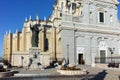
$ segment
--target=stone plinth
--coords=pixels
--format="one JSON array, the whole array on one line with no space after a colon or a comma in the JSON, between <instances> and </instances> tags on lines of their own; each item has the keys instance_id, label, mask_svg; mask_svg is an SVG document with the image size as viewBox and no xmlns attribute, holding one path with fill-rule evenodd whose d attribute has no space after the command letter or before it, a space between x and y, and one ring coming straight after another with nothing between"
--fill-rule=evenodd
<instances>
[{"instance_id":1,"label":"stone plinth","mask_svg":"<svg viewBox=\"0 0 120 80\"><path fill-rule=\"evenodd\" d=\"M29 61L29 66L30 64L29 69L39 69L39 66L41 66L40 59L40 49L37 47L33 47L29 49L29 59L32 59L30 60ZM31 63L31 61L32 61L32 62Z\"/></svg>"}]
</instances>

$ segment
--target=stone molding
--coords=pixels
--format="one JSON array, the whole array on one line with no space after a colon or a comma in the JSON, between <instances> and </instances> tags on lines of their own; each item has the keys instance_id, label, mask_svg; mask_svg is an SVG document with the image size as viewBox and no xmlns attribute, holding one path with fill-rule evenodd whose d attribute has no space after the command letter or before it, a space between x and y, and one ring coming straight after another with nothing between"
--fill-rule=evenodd
<instances>
[{"instance_id":1,"label":"stone molding","mask_svg":"<svg viewBox=\"0 0 120 80\"><path fill-rule=\"evenodd\" d=\"M79 23L75 22L65 21L64 23L63 21L61 28L60 26L60 30L69 30L80 31L85 32L98 33L107 34L116 35L120 35L120 28L118 27L113 27L115 28L103 25L89 24L83 23ZM66 25L68 24L71 24L71 26ZM74 25L73 26L73 24L74 24ZM77 26L76 27L76 25L77 25ZM78 25L79 25L79 26L78 27Z\"/></svg>"},{"instance_id":2,"label":"stone molding","mask_svg":"<svg viewBox=\"0 0 120 80\"><path fill-rule=\"evenodd\" d=\"M66 27L62 27L61 30L72 30L80 32L86 32L97 33L106 34L115 35L119 36L120 34L120 32L116 31L104 30L94 29L90 29L80 28L76 28Z\"/></svg>"}]
</instances>

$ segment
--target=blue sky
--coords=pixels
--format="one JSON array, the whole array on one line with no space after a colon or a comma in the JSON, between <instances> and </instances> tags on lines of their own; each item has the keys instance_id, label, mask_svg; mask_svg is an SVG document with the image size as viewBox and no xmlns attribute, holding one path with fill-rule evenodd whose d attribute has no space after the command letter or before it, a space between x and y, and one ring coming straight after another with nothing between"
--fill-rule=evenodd
<instances>
[{"instance_id":1,"label":"blue sky","mask_svg":"<svg viewBox=\"0 0 120 80\"><path fill-rule=\"evenodd\" d=\"M7 31L11 30L11 31L13 34L16 30L17 29L21 31L23 27L23 22L24 24L25 17L29 18L30 14L34 20L35 18L35 16L38 15L40 19L43 19L45 15L48 18L51 14L52 13L52 9L54 2L54 0L0 0L0 56L2 56L3 52L3 39L4 35L6 32ZM118 11L119 16L118 17L120 21L120 6L118 6L119 12ZM117 0L119 1L120 1L120 0Z\"/></svg>"}]
</instances>

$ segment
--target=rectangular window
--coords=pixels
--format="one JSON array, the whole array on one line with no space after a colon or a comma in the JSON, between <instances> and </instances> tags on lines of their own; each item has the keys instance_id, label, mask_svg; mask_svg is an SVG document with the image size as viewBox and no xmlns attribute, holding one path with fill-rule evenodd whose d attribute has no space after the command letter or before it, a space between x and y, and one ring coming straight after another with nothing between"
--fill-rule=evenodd
<instances>
[{"instance_id":1,"label":"rectangular window","mask_svg":"<svg viewBox=\"0 0 120 80\"><path fill-rule=\"evenodd\" d=\"M60 17L62 17L62 13L60 13Z\"/></svg>"},{"instance_id":2,"label":"rectangular window","mask_svg":"<svg viewBox=\"0 0 120 80\"><path fill-rule=\"evenodd\" d=\"M99 22L104 23L104 13L103 12L99 12Z\"/></svg>"}]
</instances>

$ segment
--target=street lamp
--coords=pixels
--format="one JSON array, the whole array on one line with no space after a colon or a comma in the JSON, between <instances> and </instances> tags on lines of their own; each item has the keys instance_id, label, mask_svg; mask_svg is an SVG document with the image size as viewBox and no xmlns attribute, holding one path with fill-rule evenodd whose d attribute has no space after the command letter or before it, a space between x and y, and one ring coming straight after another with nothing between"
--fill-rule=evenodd
<instances>
[{"instance_id":1,"label":"street lamp","mask_svg":"<svg viewBox=\"0 0 120 80\"><path fill-rule=\"evenodd\" d=\"M69 64L69 45L67 45L67 64Z\"/></svg>"},{"instance_id":2,"label":"street lamp","mask_svg":"<svg viewBox=\"0 0 120 80\"><path fill-rule=\"evenodd\" d=\"M21 67L23 67L23 61L24 57L22 55L21 57L22 63Z\"/></svg>"},{"instance_id":3,"label":"street lamp","mask_svg":"<svg viewBox=\"0 0 120 80\"><path fill-rule=\"evenodd\" d=\"M111 53L111 64L112 62L112 54L113 54L115 50L114 46L113 48L108 48Z\"/></svg>"}]
</instances>

